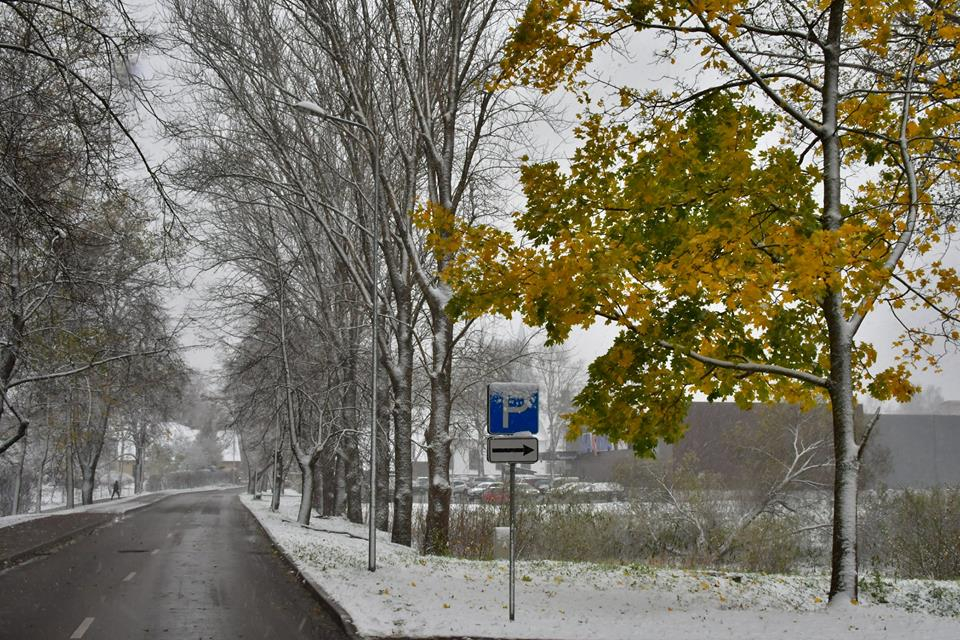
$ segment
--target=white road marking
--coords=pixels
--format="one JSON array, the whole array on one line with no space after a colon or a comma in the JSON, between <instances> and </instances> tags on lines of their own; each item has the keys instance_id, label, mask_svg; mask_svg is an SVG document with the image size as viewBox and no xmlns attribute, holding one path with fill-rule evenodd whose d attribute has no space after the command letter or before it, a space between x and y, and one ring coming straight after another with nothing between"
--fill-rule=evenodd
<instances>
[{"instance_id":1,"label":"white road marking","mask_svg":"<svg viewBox=\"0 0 960 640\"><path fill-rule=\"evenodd\" d=\"M173 537L173 533L171 532L169 533L167 533L166 537L169 538Z\"/></svg>"},{"instance_id":2,"label":"white road marking","mask_svg":"<svg viewBox=\"0 0 960 640\"><path fill-rule=\"evenodd\" d=\"M79 626L70 637L71 640L78 640L82 638L94 621L94 617L86 617Z\"/></svg>"},{"instance_id":3,"label":"white road marking","mask_svg":"<svg viewBox=\"0 0 960 640\"><path fill-rule=\"evenodd\" d=\"M123 580L123 582L128 582L133 579L136 574L136 572L130 572Z\"/></svg>"},{"instance_id":4,"label":"white road marking","mask_svg":"<svg viewBox=\"0 0 960 640\"><path fill-rule=\"evenodd\" d=\"M159 550L160 549L155 549L151 551L151 555L155 555L158 554Z\"/></svg>"}]
</instances>

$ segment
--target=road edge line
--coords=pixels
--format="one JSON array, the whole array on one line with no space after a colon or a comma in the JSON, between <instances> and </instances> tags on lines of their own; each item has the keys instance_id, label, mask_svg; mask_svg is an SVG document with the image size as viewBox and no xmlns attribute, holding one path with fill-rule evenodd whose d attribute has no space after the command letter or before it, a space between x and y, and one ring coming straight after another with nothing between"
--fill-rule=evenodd
<instances>
[{"instance_id":1,"label":"road edge line","mask_svg":"<svg viewBox=\"0 0 960 640\"><path fill-rule=\"evenodd\" d=\"M352 640L371 640L372 637L362 635L358 630L350 614L317 582L310 577L298 566L297 562L282 546L260 519L255 511L248 506L241 498L241 494L235 497L253 518L260 530L264 532L274 549L278 551L281 558L314 593L318 599L340 624L345 634Z\"/></svg>"}]
</instances>

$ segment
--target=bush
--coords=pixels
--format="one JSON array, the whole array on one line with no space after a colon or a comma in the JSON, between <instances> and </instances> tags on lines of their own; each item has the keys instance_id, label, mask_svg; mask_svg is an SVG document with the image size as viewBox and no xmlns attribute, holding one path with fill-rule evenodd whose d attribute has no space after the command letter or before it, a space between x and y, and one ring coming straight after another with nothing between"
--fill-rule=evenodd
<instances>
[{"instance_id":1,"label":"bush","mask_svg":"<svg viewBox=\"0 0 960 640\"><path fill-rule=\"evenodd\" d=\"M955 579L960 577L960 488L938 488L925 491L883 491L866 497L863 502L864 516L861 522L861 558L876 570L892 571L899 577L912 578Z\"/></svg>"},{"instance_id":2,"label":"bush","mask_svg":"<svg viewBox=\"0 0 960 640\"><path fill-rule=\"evenodd\" d=\"M774 516L764 513L738 536L735 548L728 556L728 562L743 570L768 573L788 573L804 566L825 566L829 560L828 547L812 544L808 536L798 535L797 531L804 526L796 515Z\"/></svg>"},{"instance_id":3,"label":"bush","mask_svg":"<svg viewBox=\"0 0 960 640\"><path fill-rule=\"evenodd\" d=\"M660 500L631 501L609 509L588 504L522 504L517 509L518 556L528 560L547 560L658 564L686 567L714 566L737 570L776 573L828 567L831 541L829 527L810 526L818 522L829 522L829 494L790 495L794 509L777 509L775 513L764 513L739 533L726 556L716 560L716 552L751 498L742 492L686 490L676 493L685 514L674 505ZM863 586L878 601L883 598L883 577L950 579L960 578L960 488L868 493L861 497L860 552L863 576L870 576ZM493 555L493 528L509 524L508 505L452 505L450 524L450 554L459 557L489 560ZM423 512L415 520L416 536L422 536ZM691 521L698 521L702 533Z\"/></svg>"},{"instance_id":4,"label":"bush","mask_svg":"<svg viewBox=\"0 0 960 640\"><path fill-rule=\"evenodd\" d=\"M517 556L527 560L546 560L660 564L696 566L711 560L711 550L725 537L727 530L719 522L709 531L707 548L698 549L696 533L677 519L669 516L662 504L636 502L614 510L602 510L586 504L523 505L517 508ZM807 537L792 535L798 523L790 518L764 516L743 532L737 544L721 564L744 570L772 572L785 572L818 556L818 550L807 542ZM509 525L509 508L505 505L455 505L451 508L449 549L452 556L474 559L490 559L493 555L493 533L495 527ZM418 539L422 538L424 514L418 511L415 526Z\"/></svg>"}]
</instances>

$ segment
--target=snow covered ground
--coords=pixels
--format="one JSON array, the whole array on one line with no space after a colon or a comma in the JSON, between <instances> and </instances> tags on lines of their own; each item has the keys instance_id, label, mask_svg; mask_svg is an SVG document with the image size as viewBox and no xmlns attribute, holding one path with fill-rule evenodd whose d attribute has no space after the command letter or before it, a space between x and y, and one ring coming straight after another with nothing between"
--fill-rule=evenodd
<instances>
[{"instance_id":1,"label":"snow covered ground","mask_svg":"<svg viewBox=\"0 0 960 640\"><path fill-rule=\"evenodd\" d=\"M229 488L221 485L175 490L165 490L153 492L143 492L139 494L130 494L118 499L86 505L79 505L71 509L61 508L53 508L42 512L4 516L0 517L0 528L11 526L25 521L55 515L62 515L72 513L88 512L103 513L123 513L130 509L140 506L143 502L140 498L154 495L161 496L183 493L206 491Z\"/></svg>"},{"instance_id":2,"label":"snow covered ground","mask_svg":"<svg viewBox=\"0 0 960 640\"><path fill-rule=\"evenodd\" d=\"M517 562L516 621L508 621L507 563L420 556L411 549L390 543L388 534L378 535L378 569L374 574L367 570L366 527L342 520L313 518L309 530L296 525L297 496L284 496L279 513L269 512L269 500L254 501L246 494L240 498L305 575L346 611L361 634L372 637L406 636L413 637L454 636L572 640L710 639L829 638L884 639L915 638L951 640L960 638L960 585L956 582L916 581L888 581L881 590L888 604L872 603L866 589L859 605L827 609L824 602L829 581L826 576L785 576L653 569L645 567L553 562Z\"/></svg>"}]
</instances>

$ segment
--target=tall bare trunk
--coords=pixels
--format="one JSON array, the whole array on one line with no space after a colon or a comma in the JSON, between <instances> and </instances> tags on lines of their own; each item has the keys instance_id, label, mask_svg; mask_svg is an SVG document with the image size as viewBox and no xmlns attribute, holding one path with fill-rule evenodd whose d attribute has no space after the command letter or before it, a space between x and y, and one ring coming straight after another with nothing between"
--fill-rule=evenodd
<instances>
[{"instance_id":1,"label":"tall bare trunk","mask_svg":"<svg viewBox=\"0 0 960 640\"><path fill-rule=\"evenodd\" d=\"M66 455L65 485L66 501L66 506L69 510L75 506L74 490L74 454L72 444L68 444Z\"/></svg>"},{"instance_id":2,"label":"tall bare trunk","mask_svg":"<svg viewBox=\"0 0 960 640\"><path fill-rule=\"evenodd\" d=\"M319 514L325 514L324 504L325 504L324 498L325 486L323 469L324 465L322 461L326 459L322 453L320 458L313 468L314 484L314 488L311 505Z\"/></svg>"},{"instance_id":3,"label":"tall bare trunk","mask_svg":"<svg viewBox=\"0 0 960 640\"><path fill-rule=\"evenodd\" d=\"M343 474L347 518L351 521L357 523L363 522L362 504L363 500L363 468L359 445L359 433L363 423L359 409L359 390L362 382L359 376L359 369L356 354L357 335L352 336L350 352L347 368L348 384L345 391L344 400L345 406L355 408L347 413L348 425L341 442L341 460L343 464Z\"/></svg>"},{"instance_id":4,"label":"tall bare trunk","mask_svg":"<svg viewBox=\"0 0 960 640\"><path fill-rule=\"evenodd\" d=\"M336 465L336 476L335 474L336 490L334 493L334 509L335 515L342 515L347 513L348 509L348 501L346 475L346 468L345 455L342 453L337 456ZM355 501L359 504L359 498ZM362 521L362 518L356 521Z\"/></svg>"},{"instance_id":5,"label":"tall bare trunk","mask_svg":"<svg viewBox=\"0 0 960 640\"><path fill-rule=\"evenodd\" d=\"M412 544L413 469L412 464L412 400L413 378L413 335L410 322L411 304L409 287L404 287L398 301L397 358L396 368L392 370L390 376L394 397L394 461L395 475L393 525L391 537L393 542L408 546Z\"/></svg>"},{"instance_id":6,"label":"tall bare trunk","mask_svg":"<svg viewBox=\"0 0 960 640\"><path fill-rule=\"evenodd\" d=\"M389 385L381 376L378 394L376 442L378 462L376 472L376 510L377 514L376 523L376 528L383 531L389 531L391 498L389 485L390 475L390 448L389 441L390 419L390 408Z\"/></svg>"},{"instance_id":7,"label":"tall bare trunk","mask_svg":"<svg viewBox=\"0 0 960 640\"><path fill-rule=\"evenodd\" d=\"M315 460L298 460L301 472L301 496L297 520L300 525L309 525L313 503L314 473Z\"/></svg>"},{"instance_id":8,"label":"tall bare trunk","mask_svg":"<svg viewBox=\"0 0 960 640\"><path fill-rule=\"evenodd\" d=\"M133 472L134 482L134 493L139 494L143 492L143 469L144 463L145 447L141 441L136 438L134 440L135 456Z\"/></svg>"},{"instance_id":9,"label":"tall bare trunk","mask_svg":"<svg viewBox=\"0 0 960 640\"><path fill-rule=\"evenodd\" d=\"M15 481L12 510L12 514L16 514L20 513L21 507L23 484L23 475L27 446L27 438L21 439L20 453Z\"/></svg>"},{"instance_id":10,"label":"tall bare trunk","mask_svg":"<svg viewBox=\"0 0 960 640\"><path fill-rule=\"evenodd\" d=\"M855 421L851 371L851 345L839 306L839 295L836 301L827 305L828 325L831 329L831 387L830 392L834 439L835 468L830 597L831 601L849 601L858 598L857 517L857 492L860 463L855 435ZM835 324L839 324L835 338L833 329ZM829 321L830 317L839 317L839 321Z\"/></svg>"},{"instance_id":11,"label":"tall bare trunk","mask_svg":"<svg viewBox=\"0 0 960 640\"><path fill-rule=\"evenodd\" d=\"M83 505L87 505L92 504L94 499L93 495L95 486L96 465L90 464L85 464L81 463L81 500Z\"/></svg>"},{"instance_id":12,"label":"tall bare trunk","mask_svg":"<svg viewBox=\"0 0 960 640\"><path fill-rule=\"evenodd\" d=\"M363 501L363 469L357 436L353 433L347 435L344 439L345 452L342 457L343 463L346 499L346 510L347 518L352 522L363 523L363 513L362 509Z\"/></svg>"},{"instance_id":13,"label":"tall bare trunk","mask_svg":"<svg viewBox=\"0 0 960 640\"><path fill-rule=\"evenodd\" d=\"M452 346L452 323L443 311L433 314L433 362L434 372L431 381L431 414L426 436L429 479L428 503L424 539L424 553L443 555L448 552L450 498L449 470L451 451L451 442L449 431L451 384L449 350Z\"/></svg>"},{"instance_id":14,"label":"tall bare trunk","mask_svg":"<svg viewBox=\"0 0 960 640\"><path fill-rule=\"evenodd\" d=\"M839 602L857 599L857 487L859 464L857 444L855 440L851 356L852 336L844 314L842 290L827 290L822 306L830 338L830 395L833 420L835 471L830 600ZM823 208L821 223L826 230L838 230L843 223L840 139L838 130L839 80L844 1L835 1L830 4L826 45L824 49L824 78L822 92Z\"/></svg>"},{"instance_id":15,"label":"tall bare trunk","mask_svg":"<svg viewBox=\"0 0 960 640\"><path fill-rule=\"evenodd\" d=\"M37 475L37 492L36 509L37 513L40 513L42 509L43 487L43 481L49 454L49 437L45 440L43 453L39 465Z\"/></svg>"},{"instance_id":16,"label":"tall bare trunk","mask_svg":"<svg viewBox=\"0 0 960 640\"><path fill-rule=\"evenodd\" d=\"M272 492L271 497L271 505L270 509L274 511L278 511L280 502L281 490L284 476L283 469L283 459L282 452L277 451L275 455Z\"/></svg>"},{"instance_id":17,"label":"tall bare trunk","mask_svg":"<svg viewBox=\"0 0 960 640\"><path fill-rule=\"evenodd\" d=\"M323 506L322 510L322 514L327 517L337 515L338 511L337 507L338 499L338 457L336 453L329 452L324 460L321 472L323 476L322 493Z\"/></svg>"}]
</instances>

